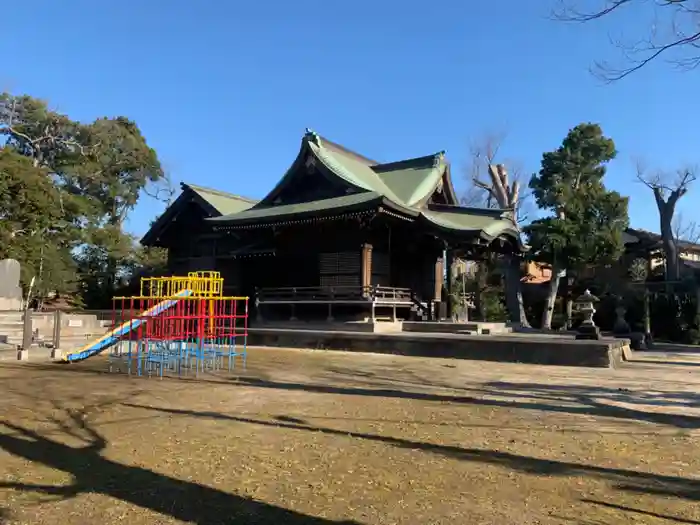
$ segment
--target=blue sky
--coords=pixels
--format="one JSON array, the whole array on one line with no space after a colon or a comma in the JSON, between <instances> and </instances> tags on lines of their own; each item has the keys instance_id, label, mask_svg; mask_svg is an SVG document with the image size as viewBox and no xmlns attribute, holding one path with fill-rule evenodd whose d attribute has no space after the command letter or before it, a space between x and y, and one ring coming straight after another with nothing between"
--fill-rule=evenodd
<instances>
[{"instance_id":1,"label":"blue sky","mask_svg":"<svg viewBox=\"0 0 700 525\"><path fill-rule=\"evenodd\" d=\"M488 131L508 131L502 154L518 161L530 172L537 171L542 152L557 148L568 129L583 121L598 122L619 147L619 157L610 167L607 183L630 198L632 225L658 231L657 212L650 191L634 181L632 157L642 155L650 165L670 169L698 161L696 125L700 107L691 105L700 90L700 73L680 73L661 62L615 85L603 85L587 72L592 60L617 56L607 36L613 26L642 30L646 19L632 11L602 24L586 26L560 24L547 19L549 1L504 0L490 2L391 0L341 2L133 0L114 2L37 0L31 10L19 10L3 28L4 57L0 71L0 89L46 98L53 107L79 120L122 114L135 120L176 182L187 181L253 197L262 197L283 174L296 155L305 127L378 160L389 161L447 150L458 190L462 187L470 142ZM129 230L141 234L162 207L144 200L130 218ZM700 194L700 184L681 202L684 218L700 220L696 195Z\"/></svg>"}]
</instances>

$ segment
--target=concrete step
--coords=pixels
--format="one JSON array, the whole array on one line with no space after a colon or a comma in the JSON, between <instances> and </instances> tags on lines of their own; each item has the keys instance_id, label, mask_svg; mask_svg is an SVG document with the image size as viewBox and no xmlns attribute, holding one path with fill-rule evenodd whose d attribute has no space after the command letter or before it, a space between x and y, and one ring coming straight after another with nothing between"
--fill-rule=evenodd
<instances>
[{"instance_id":1,"label":"concrete step","mask_svg":"<svg viewBox=\"0 0 700 525\"><path fill-rule=\"evenodd\" d=\"M13 312L0 312L0 322L9 322L22 321L23 317L23 312L17 312L11 311Z\"/></svg>"},{"instance_id":2,"label":"concrete step","mask_svg":"<svg viewBox=\"0 0 700 525\"><path fill-rule=\"evenodd\" d=\"M62 336L60 340L62 348L67 345L78 346L82 345L103 335L103 333L96 334L92 334L67 336L66 337ZM7 337L7 343L11 345L18 345L22 343L23 336L22 331L16 334L12 334ZM53 337L39 337L38 341L45 343L53 343Z\"/></svg>"},{"instance_id":3,"label":"concrete step","mask_svg":"<svg viewBox=\"0 0 700 525\"><path fill-rule=\"evenodd\" d=\"M514 330L504 323L496 322L475 322L457 323L445 321L440 322L422 321L414 321L406 322L403 323L403 332L410 332L435 333L457 333L466 334L493 335L506 334L510 333Z\"/></svg>"}]
</instances>

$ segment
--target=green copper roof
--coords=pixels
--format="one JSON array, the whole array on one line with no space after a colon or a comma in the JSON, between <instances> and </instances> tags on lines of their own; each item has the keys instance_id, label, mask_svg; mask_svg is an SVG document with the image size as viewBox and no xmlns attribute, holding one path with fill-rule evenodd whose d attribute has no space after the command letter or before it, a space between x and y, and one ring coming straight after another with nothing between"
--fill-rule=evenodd
<instances>
[{"instance_id":1,"label":"green copper roof","mask_svg":"<svg viewBox=\"0 0 700 525\"><path fill-rule=\"evenodd\" d=\"M348 183L366 191L376 191L401 206L414 206L422 204L430 197L440 183L446 167L444 152L429 156L389 163L380 164L348 150L309 131L306 136L311 150L322 163Z\"/></svg>"},{"instance_id":2,"label":"green copper roof","mask_svg":"<svg viewBox=\"0 0 700 525\"><path fill-rule=\"evenodd\" d=\"M248 209L255 205L257 201L236 195L196 185L182 183L183 189L186 187L190 189L209 204L222 215L227 215L237 213Z\"/></svg>"},{"instance_id":3,"label":"green copper roof","mask_svg":"<svg viewBox=\"0 0 700 525\"><path fill-rule=\"evenodd\" d=\"M400 203L401 201L373 170L371 166L357 160L351 155L345 155L339 152L323 146L310 141L309 145L311 149L322 163L332 171L350 184L367 191L373 191L385 196L391 200Z\"/></svg>"},{"instance_id":4,"label":"green copper roof","mask_svg":"<svg viewBox=\"0 0 700 525\"><path fill-rule=\"evenodd\" d=\"M220 191L191 184L181 183L182 192L174 202L157 218L141 240L142 244L146 246L157 246L160 241L160 237L185 206L192 202L193 194L211 208L204 211L210 216L218 216L235 214L250 208L257 204L254 200Z\"/></svg>"},{"instance_id":5,"label":"green copper roof","mask_svg":"<svg viewBox=\"0 0 700 525\"><path fill-rule=\"evenodd\" d=\"M432 155L396 162L382 164L360 155L307 130L300 152L292 167L269 195L259 203L249 209L208 220L215 225L276 222L296 215L302 219L320 213L329 216L372 206L397 213L409 220L420 219L438 229L467 233L489 240L504 234L519 238L518 227L504 210L488 210L446 205L427 205L428 200L439 187L451 195L447 202L455 201L447 163L442 152ZM314 157L332 177L336 177L349 194L308 202L290 204L276 203L274 196L279 194L280 190L305 172L303 166L308 166L308 156Z\"/></svg>"},{"instance_id":6,"label":"green copper roof","mask_svg":"<svg viewBox=\"0 0 700 525\"><path fill-rule=\"evenodd\" d=\"M372 169L382 181L400 200L404 204L408 206L420 206L432 195L444 175L446 166L442 152L435 155L387 164L373 166Z\"/></svg>"},{"instance_id":7,"label":"green copper roof","mask_svg":"<svg viewBox=\"0 0 700 525\"><path fill-rule=\"evenodd\" d=\"M301 203L275 206L268 206L250 209L231 216L224 216L210 219L211 224L218 225L233 221L238 222L245 222L273 218L278 220L294 216L302 218L306 215L313 215L323 211L331 211L341 213L350 211L355 207L374 201L378 203L382 200L382 196L375 192L363 192L344 196Z\"/></svg>"},{"instance_id":8,"label":"green copper roof","mask_svg":"<svg viewBox=\"0 0 700 525\"><path fill-rule=\"evenodd\" d=\"M491 239L504 234L519 236L518 228L508 213L501 210L492 210L468 208L457 208L453 210L442 208L438 210L423 210L420 215L440 228L459 231L480 232L484 238Z\"/></svg>"}]
</instances>

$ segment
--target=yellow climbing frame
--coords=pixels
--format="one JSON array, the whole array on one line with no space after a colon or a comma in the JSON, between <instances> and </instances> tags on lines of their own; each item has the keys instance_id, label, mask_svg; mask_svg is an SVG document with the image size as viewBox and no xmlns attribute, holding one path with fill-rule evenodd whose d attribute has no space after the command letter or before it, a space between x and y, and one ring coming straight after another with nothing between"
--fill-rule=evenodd
<instances>
[{"instance_id":1,"label":"yellow climbing frame","mask_svg":"<svg viewBox=\"0 0 700 525\"><path fill-rule=\"evenodd\" d=\"M211 271L200 271L196 272L189 272L187 276L151 277L141 278L140 298L147 298L162 299L174 297L185 290L191 290L190 298L215 298L222 297L223 293L223 279L219 272Z\"/></svg>"}]
</instances>

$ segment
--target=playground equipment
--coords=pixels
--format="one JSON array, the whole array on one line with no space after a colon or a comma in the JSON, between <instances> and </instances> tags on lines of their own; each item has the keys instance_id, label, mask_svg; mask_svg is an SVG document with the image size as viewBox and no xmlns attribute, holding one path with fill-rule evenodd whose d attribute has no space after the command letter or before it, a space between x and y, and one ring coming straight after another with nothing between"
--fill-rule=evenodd
<instances>
[{"instance_id":1,"label":"playground equipment","mask_svg":"<svg viewBox=\"0 0 700 525\"><path fill-rule=\"evenodd\" d=\"M109 362L110 370L126 368L127 373L164 375L166 371L185 373L220 369L227 365L230 371L235 367L235 358L240 357L245 368L247 349L248 314L248 297L223 297L223 280L218 272L191 272L186 276L141 278L139 296L113 298L112 330L81 348L64 356L63 360L69 362L83 360L110 348Z\"/></svg>"}]
</instances>

